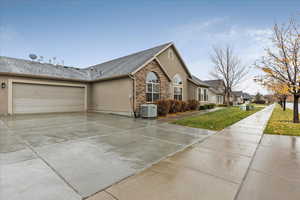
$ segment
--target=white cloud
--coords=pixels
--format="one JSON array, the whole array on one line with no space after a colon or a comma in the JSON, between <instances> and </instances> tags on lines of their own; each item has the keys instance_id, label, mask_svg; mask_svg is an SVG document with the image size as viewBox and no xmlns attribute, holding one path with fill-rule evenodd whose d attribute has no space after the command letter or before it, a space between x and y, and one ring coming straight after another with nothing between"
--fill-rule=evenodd
<instances>
[{"instance_id":1,"label":"white cloud","mask_svg":"<svg viewBox=\"0 0 300 200\"><path fill-rule=\"evenodd\" d=\"M187 62L193 73L203 79L209 79L209 73L212 69L212 65L209 56L213 46L223 46L228 45L232 46L235 52L241 59L244 64L252 68L249 76L235 89L241 89L247 92L252 93L260 92L264 93L268 92L259 85L253 81L254 76L260 73L253 67L253 63L263 55L264 55L264 49L271 45L270 38L273 31L267 27L254 27L237 25L233 24L229 18L217 18L206 21L184 25L176 28L171 34L177 46L184 51L186 59L188 58Z\"/></svg>"}]
</instances>

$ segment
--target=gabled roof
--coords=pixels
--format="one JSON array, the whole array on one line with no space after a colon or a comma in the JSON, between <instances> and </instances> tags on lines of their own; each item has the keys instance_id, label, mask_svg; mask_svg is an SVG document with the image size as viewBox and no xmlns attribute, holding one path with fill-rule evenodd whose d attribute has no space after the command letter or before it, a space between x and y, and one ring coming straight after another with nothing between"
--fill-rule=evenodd
<instances>
[{"instance_id":1,"label":"gabled roof","mask_svg":"<svg viewBox=\"0 0 300 200\"><path fill-rule=\"evenodd\" d=\"M198 78L196 76L192 75L192 78L190 80L196 84L200 86L208 87L210 86Z\"/></svg>"},{"instance_id":2,"label":"gabled roof","mask_svg":"<svg viewBox=\"0 0 300 200\"><path fill-rule=\"evenodd\" d=\"M250 94L246 93L243 92L242 97L245 99L251 99L252 98Z\"/></svg>"},{"instance_id":3,"label":"gabled roof","mask_svg":"<svg viewBox=\"0 0 300 200\"><path fill-rule=\"evenodd\" d=\"M21 75L36 76L43 76L53 78L57 78L77 80L90 81L98 80L103 79L114 77L119 77L128 75L133 73L140 68L156 57L160 53L164 50L172 45L172 43L168 43L161 45L145 50L132 54L109 61L96 65L81 69L77 68L51 64L43 63L20 59L6 57L0 56L0 73L4 73Z\"/></svg>"},{"instance_id":4,"label":"gabled roof","mask_svg":"<svg viewBox=\"0 0 300 200\"><path fill-rule=\"evenodd\" d=\"M113 76L117 76L129 74L134 72L146 63L154 58L159 53L168 47L172 45L172 43L167 43L162 45L132 54L122 57L106 62L96 65L92 66L87 69L91 70L94 69L94 70L99 73L91 73L91 77L93 80L101 78L105 78Z\"/></svg>"},{"instance_id":5,"label":"gabled roof","mask_svg":"<svg viewBox=\"0 0 300 200\"><path fill-rule=\"evenodd\" d=\"M204 81L205 83L209 85L212 92L216 94L224 94L224 84L223 80L219 79L217 80L208 80Z\"/></svg>"},{"instance_id":6,"label":"gabled roof","mask_svg":"<svg viewBox=\"0 0 300 200\"><path fill-rule=\"evenodd\" d=\"M244 94L243 93L242 91L232 91L232 95L237 96L235 97L240 97Z\"/></svg>"},{"instance_id":7,"label":"gabled roof","mask_svg":"<svg viewBox=\"0 0 300 200\"><path fill-rule=\"evenodd\" d=\"M211 86L212 87L214 87L216 89L224 86L224 84L223 80L219 79L215 80L205 80L204 82Z\"/></svg>"}]
</instances>

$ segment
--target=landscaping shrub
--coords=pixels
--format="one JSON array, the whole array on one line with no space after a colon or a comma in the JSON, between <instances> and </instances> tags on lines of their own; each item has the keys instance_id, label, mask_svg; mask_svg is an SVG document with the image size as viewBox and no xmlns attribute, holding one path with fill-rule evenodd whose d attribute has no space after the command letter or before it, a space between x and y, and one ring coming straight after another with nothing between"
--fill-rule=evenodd
<instances>
[{"instance_id":1,"label":"landscaping shrub","mask_svg":"<svg viewBox=\"0 0 300 200\"><path fill-rule=\"evenodd\" d=\"M227 104L218 104L218 107L227 107Z\"/></svg>"},{"instance_id":2,"label":"landscaping shrub","mask_svg":"<svg viewBox=\"0 0 300 200\"><path fill-rule=\"evenodd\" d=\"M156 102L157 106L157 111L159 116L166 116L170 111L170 107L171 105L169 100L160 100Z\"/></svg>"},{"instance_id":3,"label":"landscaping shrub","mask_svg":"<svg viewBox=\"0 0 300 200\"><path fill-rule=\"evenodd\" d=\"M190 110L197 110L199 107L199 102L196 100L188 100L188 106Z\"/></svg>"},{"instance_id":4,"label":"landscaping shrub","mask_svg":"<svg viewBox=\"0 0 300 200\"><path fill-rule=\"evenodd\" d=\"M211 109L215 107L215 104L213 103L209 104L207 104L209 110L210 109Z\"/></svg>"},{"instance_id":5,"label":"landscaping shrub","mask_svg":"<svg viewBox=\"0 0 300 200\"><path fill-rule=\"evenodd\" d=\"M181 108L181 112L184 112L189 110L188 103L184 101L182 101Z\"/></svg>"},{"instance_id":6,"label":"landscaping shrub","mask_svg":"<svg viewBox=\"0 0 300 200\"><path fill-rule=\"evenodd\" d=\"M200 105L199 108L199 110L205 110L205 105Z\"/></svg>"},{"instance_id":7,"label":"landscaping shrub","mask_svg":"<svg viewBox=\"0 0 300 200\"><path fill-rule=\"evenodd\" d=\"M263 100L255 100L257 101L253 101L253 103L258 104L263 104L267 103Z\"/></svg>"},{"instance_id":8,"label":"landscaping shrub","mask_svg":"<svg viewBox=\"0 0 300 200\"><path fill-rule=\"evenodd\" d=\"M182 105L182 101L176 100L175 101L174 105L175 113L177 112L181 112Z\"/></svg>"},{"instance_id":9,"label":"landscaping shrub","mask_svg":"<svg viewBox=\"0 0 300 200\"><path fill-rule=\"evenodd\" d=\"M169 101L170 105L170 108L169 113L175 113L176 112L175 107L175 100L171 99L170 99L166 101Z\"/></svg>"}]
</instances>

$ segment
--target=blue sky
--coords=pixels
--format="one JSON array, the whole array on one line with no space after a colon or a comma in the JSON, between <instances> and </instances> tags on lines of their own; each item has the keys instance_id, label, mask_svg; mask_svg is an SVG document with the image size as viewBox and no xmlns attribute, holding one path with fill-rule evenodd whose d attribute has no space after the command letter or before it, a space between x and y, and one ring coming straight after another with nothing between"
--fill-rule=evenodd
<instances>
[{"instance_id":1,"label":"blue sky","mask_svg":"<svg viewBox=\"0 0 300 200\"><path fill-rule=\"evenodd\" d=\"M270 44L269 39L273 22L286 22L291 15L300 16L300 0L294 0L241 0L237 1L229 0L220 1L214 0L182 1L171 0L131 1L71 0L0 0L0 54L6 56L27 59L29 53L41 55L48 59L54 57L59 60L64 60L65 65L84 67L102 62L170 41L174 42L192 73L203 79L210 79L209 72L213 69L210 60L210 54L213 46L231 45L242 59L244 63L250 67L253 62L263 54L263 49ZM252 76L257 73L254 69L247 79L237 88L253 93L258 91L265 92L252 81Z\"/></svg>"}]
</instances>

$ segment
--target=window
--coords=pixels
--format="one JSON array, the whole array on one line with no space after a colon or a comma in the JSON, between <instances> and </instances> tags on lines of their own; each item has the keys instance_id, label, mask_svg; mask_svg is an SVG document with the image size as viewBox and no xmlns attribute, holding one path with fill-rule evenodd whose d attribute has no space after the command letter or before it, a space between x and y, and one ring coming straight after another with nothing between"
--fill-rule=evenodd
<instances>
[{"instance_id":1,"label":"window","mask_svg":"<svg viewBox=\"0 0 300 200\"><path fill-rule=\"evenodd\" d=\"M208 101L208 93L206 88L199 88L198 97L200 100L201 101Z\"/></svg>"},{"instance_id":2,"label":"window","mask_svg":"<svg viewBox=\"0 0 300 200\"><path fill-rule=\"evenodd\" d=\"M201 88L198 88L198 101L201 101L202 97L200 96L202 95Z\"/></svg>"},{"instance_id":3,"label":"window","mask_svg":"<svg viewBox=\"0 0 300 200\"><path fill-rule=\"evenodd\" d=\"M204 91L203 90L204 95L203 93L204 97L204 101L208 101L208 96L207 89L203 89Z\"/></svg>"},{"instance_id":4,"label":"window","mask_svg":"<svg viewBox=\"0 0 300 200\"><path fill-rule=\"evenodd\" d=\"M183 85L181 77L177 74L173 77L173 81L174 95L174 99L177 100L182 100L183 89Z\"/></svg>"},{"instance_id":5,"label":"window","mask_svg":"<svg viewBox=\"0 0 300 200\"><path fill-rule=\"evenodd\" d=\"M223 102L223 96L220 96L219 94L218 99L218 104L222 104Z\"/></svg>"},{"instance_id":6,"label":"window","mask_svg":"<svg viewBox=\"0 0 300 200\"><path fill-rule=\"evenodd\" d=\"M157 76L154 72L150 72L147 74L146 81L146 101L149 102L153 102L159 100L160 96L160 87L159 80Z\"/></svg>"}]
</instances>

